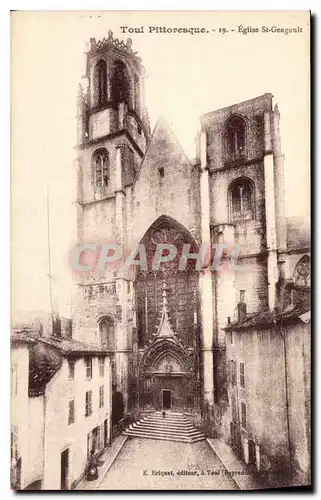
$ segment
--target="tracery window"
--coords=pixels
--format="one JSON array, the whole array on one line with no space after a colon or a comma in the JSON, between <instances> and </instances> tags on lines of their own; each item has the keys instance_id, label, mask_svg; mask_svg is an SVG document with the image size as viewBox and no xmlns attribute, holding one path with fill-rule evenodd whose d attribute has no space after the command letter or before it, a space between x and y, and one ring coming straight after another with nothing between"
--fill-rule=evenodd
<instances>
[{"instance_id":1,"label":"tracery window","mask_svg":"<svg viewBox=\"0 0 321 500\"><path fill-rule=\"evenodd\" d=\"M99 325L99 339L101 347L106 348L104 349L114 350L115 348L115 331L114 324L113 320L109 317L105 317L100 320Z\"/></svg>"},{"instance_id":2,"label":"tracery window","mask_svg":"<svg viewBox=\"0 0 321 500\"><path fill-rule=\"evenodd\" d=\"M140 347L144 346L152 336L156 332L163 301L162 293L164 280L166 285L169 316L172 327L184 344L193 347L194 338L193 329L193 322L197 299L198 273L195 269L196 260L187 261L186 269L180 271L178 268L183 244L191 243L190 253L199 251L193 245L187 235L180 231L180 228L167 224L148 232L147 236L141 242L145 244L148 268L147 272L139 272L136 279L137 324L138 332L138 342ZM152 270L152 264L158 243L175 245L178 250L176 258L167 263L162 263L158 271Z\"/></svg>"},{"instance_id":3,"label":"tracery window","mask_svg":"<svg viewBox=\"0 0 321 500\"><path fill-rule=\"evenodd\" d=\"M109 177L109 158L108 151L104 148L100 148L94 153L93 158L93 170L95 186L98 187L104 187L108 185Z\"/></svg>"},{"instance_id":4,"label":"tracery window","mask_svg":"<svg viewBox=\"0 0 321 500\"><path fill-rule=\"evenodd\" d=\"M242 178L238 179L231 184L229 188L229 203L230 219L235 220L254 219L254 189L252 181L249 179Z\"/></svg>"},{"instance_id":5,"label":"tracery window","mask_svg":"<svg viewBox=\"0 0 321 500\"><path fill-rule=\"evenodd\" d=\"M227 160L236 160L241 158L245 156L246 148L246 126L245 122L242 117L236 116L232 116L227 122L225 128L225 144Z\"/></svg>"},{"instance_id":6,"label":"tracery window","mask_svg":"<svg viewBox=\"0 0 321 500\"><path fill-rule=\"evenodd\" d=\"M127 75L126 67L123 62L119 60L115 62L114 69L111 82L112 100L114 107L117 107L119 103L124 102L128 105L130 104L130 87Z\"/></svg>"},{"instance_id":7,"label":"tracery window","mask_svg":"<svg viewBox=\"0 0 321 500\"><path fill-rule=\"evenodd\" d=\"M95 68L94 78L94 82L96 102L98 106L105 104L107 100L107 66L105 60L100 60L97 64Z\"/></svg>"}]
</instances>

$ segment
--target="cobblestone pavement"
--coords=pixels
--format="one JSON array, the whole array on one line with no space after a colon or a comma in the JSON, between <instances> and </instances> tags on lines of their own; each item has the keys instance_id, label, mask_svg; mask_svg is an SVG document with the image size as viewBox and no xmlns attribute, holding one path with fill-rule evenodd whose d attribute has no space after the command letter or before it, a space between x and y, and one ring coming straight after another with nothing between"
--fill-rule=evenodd
<instances>
[{"instance_id":1,"label":"cobblestone pavement","mask_svg":"<svg viewBox=\"0 0 321 500\"><path fill-rule=\"evenodd\" d=\"M200 489L215 490L235 490L239 489L232 477L228 474L225 468L206 441L189 444L173 442L134 438L127 441L113 464L99 485L99 490L178 490Z\"/></svg>"}]
</instances>

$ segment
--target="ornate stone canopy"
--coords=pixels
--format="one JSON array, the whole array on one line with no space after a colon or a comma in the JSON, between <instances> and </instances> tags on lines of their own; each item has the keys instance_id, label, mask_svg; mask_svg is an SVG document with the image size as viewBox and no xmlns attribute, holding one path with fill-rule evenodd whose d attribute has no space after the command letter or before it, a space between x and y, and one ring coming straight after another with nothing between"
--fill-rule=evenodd
<instances>
[{"instance_id":1,"label":"ornate stone canopy","mask_svg":"<svg viewBox=\"0 0 321 500\"><path fill-rule=\"evenodd\" d=\"M140 371L156 375L167 375L184 376L192 374L192 366L189 357L187 348L182 343L173 329L170 323L168 312L166 284L163 280L163 289L162 293L163 301L162 310L160 316L160 322L157 328L157 332L153 334L153 338L145 348L140 366Z\"/></svg>"}]
</instances>

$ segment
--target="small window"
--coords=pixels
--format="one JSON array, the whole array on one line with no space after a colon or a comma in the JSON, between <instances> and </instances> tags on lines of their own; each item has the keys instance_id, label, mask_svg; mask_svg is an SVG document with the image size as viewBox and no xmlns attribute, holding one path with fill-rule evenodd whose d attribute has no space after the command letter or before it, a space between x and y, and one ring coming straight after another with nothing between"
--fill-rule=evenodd
<instances>
[{"instance_id":1,"label":"small window","mask_svg":"<svg viewBox=\"0 0 321 500\"><path fill-rule=\"evenodd\" d=\"M231 384L234 385L236 384L236 364L235 360L230 360L230 374Z\"/></svg>"},{"instance_id":2,"label":"small window","mask_svg":"<svg viewBox=\"0 0 321 500\"><path fill-rule=\"evenodd\" d=\"M104 386L100 386L99 389L99 408L102 408L104 405Z\"/></svg>"},{"instance_id":3,"label":"small window","mask_svg":"<svg viewBox=\"0 0 321 500\"><path fill-rule=\"evenodd\" d=\"M99 375L103 377L104 376L105 362L105 358L102 356L100 356L99 359Z\"/></svg>"},{"instance_id":4,"label":"small window","mask_svg":"<svg viewBox=\"0 0 321 500\"><path fill-rule=\"evenodd\" d=\"M70 425L74 423L75 419L75 403L74 399L71 399L69 402L69 408L68 421L68 425Z\"/></svg>"},{"instance_id":5,"label":"small window","mask_svg":"<svg viewBox=\"0 0 321 500\"><path fill-rule=\"evenodd\" d=\"M247 419L246 412L246 406L244 402L241 402L241 423L243 428L246 429L246 417Z\"/></svg>"},{"instance_id":6,"label":"small window","mask_svg":"<svg viewBox=\"0 0 321 500\"><path fill-rule=\"evenodd\" d=\"M241 388L245 388L245 372L244 363L240 363L240 384Z\"/></svg>"},{"instance_id":7,"label":"small window","mask_svg":"<svg viewBox=\"0 0 321 500\"><path fill-rule=\"evenodd\" d=\"M85 407L85 417L87 417L91 415L92 413L92 391L88 391L86 392Z\"/></svg>"},{"instance_id":8,"label":"small window","mask_svg":"<svg viewBox=\"0 0 321 500\"><path fill-rule=\"evenodd\" d=\"M164 167L161 167L158 169L159 171L160 178L164 178L165 173L164 171Z\"/></svg>"},{"instance_id":9,"label":"small window","mask_svg":"<svg viewBox=\"0 0 321 500\"><path fill-rule=\"evenodd\" d=\"M68 362L68 376L69 380L74 380L75 372L75 360L69 359Z\"/></svg>"},{"instance_id":10,"label":"small window","mask_svg":"<svg viewBox=\"0 0 321 500\"><path fill-rule=\"evenodd\" d=\"M86 356L88 357L85 357L85 363L86 373L86 377L87 379L91 379L92 377L92 358L90 356Z\"/></svg>"}]
</instances>

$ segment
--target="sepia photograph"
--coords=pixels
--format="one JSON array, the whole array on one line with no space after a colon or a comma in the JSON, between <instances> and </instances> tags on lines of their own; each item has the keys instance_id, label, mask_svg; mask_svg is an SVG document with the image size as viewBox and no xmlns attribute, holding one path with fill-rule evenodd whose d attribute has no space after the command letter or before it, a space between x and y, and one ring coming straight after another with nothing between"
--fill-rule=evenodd
<instances>
[{"instance_id":1,"label":"sepia photograph","mask_svg":"<svg viewBox=\"0 0 321 500\"><path fill-rule=\"evenodd\" d=\"M11 12L11 348L10 482L12 490L141 491L225 491L311 488L311 394L310 73L310 11L22 11Z\"/></svg>"}]
</instances>

